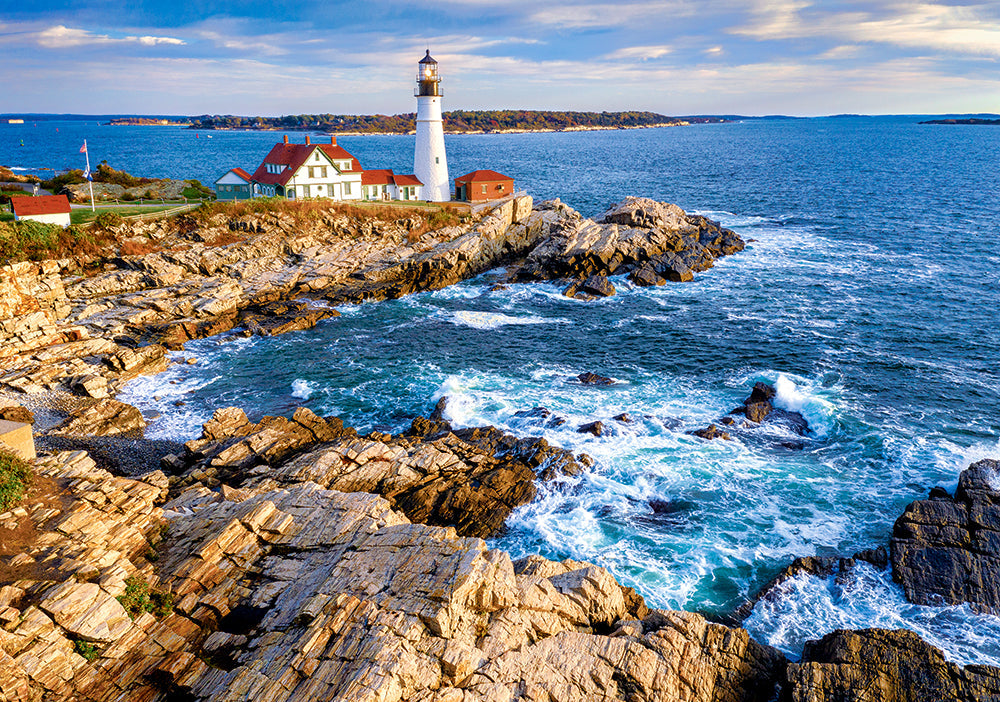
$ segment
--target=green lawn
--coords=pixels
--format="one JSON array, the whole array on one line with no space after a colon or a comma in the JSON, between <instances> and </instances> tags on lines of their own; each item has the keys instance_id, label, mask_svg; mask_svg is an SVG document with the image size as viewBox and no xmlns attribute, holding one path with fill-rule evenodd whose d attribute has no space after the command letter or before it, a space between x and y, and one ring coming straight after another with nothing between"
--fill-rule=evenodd
<instances>
[{"instance_id":1,"label":"green lawn","mask_svg":"<svg viewBox=\"0 0 1000 702\"><path fill-rule=\"evenodd\" d=\"M13 213L7 212L0 212L0 222L7 221L14 221L14 217Z\"/></svg>"},{"instance_id":2,"label":"green lawn","mask_svg":"<svg viewBox=\"0 0 1000 702\"><path fill-rule=\"evenodd\" d=\"M96 217L105 212L114 212L124 217L137 214L149 214L175 208L177 204L154 207L117 207L113 208L103 207L98 207L95 212L88 209L74 208L71 212L71 224L84 224L93 221Z\"/></svg>"}]
</instances>

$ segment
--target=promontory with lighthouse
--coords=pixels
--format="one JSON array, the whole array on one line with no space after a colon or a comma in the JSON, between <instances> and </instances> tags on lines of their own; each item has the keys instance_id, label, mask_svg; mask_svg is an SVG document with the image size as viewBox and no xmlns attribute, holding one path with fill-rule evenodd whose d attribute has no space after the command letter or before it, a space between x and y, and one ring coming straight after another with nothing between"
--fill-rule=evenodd
<instances>
[{"instance_id":1,"label":"promontory with lighthouse","mask_svg":"<svg viewBox=\"0 0 1000 702\"><path fill-rule=\"evenodd\" d=\"M357 136L395 118L218 118L187 126L71 120L0 125L19 141L1 178L12 209L0 221L0 702L87 701L612 702L835 702L1000 699L1000 462L976 405L993 396L989 362L995 336L986 305L969 306L970 290L989 301L990 252L980 250L984 225L931 205L962 163L979 179L989 148L951 141L946 161L932 135L900 121L672 119L654 113L444 112L448 74L428 50L416 63L415 110L385 136ZM62 29L43 31L47 44L186 47L184 38ZM926 251L914 243L925 224L967 243ZM85 171L45 172L62 150L85 164ZM198 31L228 52L232 43L207 21ZM653 44L632 49L654 62L674 49ZM955 188L955 210L975 212L968 188ZM136 151L151 177L123 161ZM902 240L872 212L907 230ZM966 271L941 285L939 270Z\"/></svg>"}]
</instances>

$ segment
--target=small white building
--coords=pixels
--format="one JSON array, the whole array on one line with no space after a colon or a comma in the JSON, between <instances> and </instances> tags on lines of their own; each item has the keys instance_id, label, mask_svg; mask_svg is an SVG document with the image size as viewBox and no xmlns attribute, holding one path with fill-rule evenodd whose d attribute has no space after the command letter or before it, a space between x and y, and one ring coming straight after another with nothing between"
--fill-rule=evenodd
<instances>
[{"instance_id":1,"label":"small white building","mask_svg":"<svg viewBox=\"0 0 1000 702\"><path fill-rule=\"evenodd\" d=\"M336 200L360 200L362 196L362 167L356 158L336 143L336 137L331 137L329 144L312 144L309 135L305 139L305 144L291 144L286 134L282 143L276 144L251 177L253 197L265 197L278 196L290 199L307 198L328 198Z\"/></svg>"},{"instance_id":2,"label":"small white building","mask_svg":"<svg viewBox=\"0 0 1000 702\"><path fill-rule=\"evenodd\" d=\"M402 175L394 174L393 169L374 169L364 171L362 178L362 191L364 200L397 200L410 201L423 199L423 183L413 174Z\"/></svg>"},{"instance_id":3,"label":"small white building","mask_svg":"<svg viewBox=\"0 0 1000 702\"><path fill-rule=\"evenodd\" d=\"M71 208L66 195L48 195L46 196L15 196L11 198L12 206L16 221L31 220L51 224L55 224L65 227L71 224L70 218Z\"/></svg>"}]
</instances>

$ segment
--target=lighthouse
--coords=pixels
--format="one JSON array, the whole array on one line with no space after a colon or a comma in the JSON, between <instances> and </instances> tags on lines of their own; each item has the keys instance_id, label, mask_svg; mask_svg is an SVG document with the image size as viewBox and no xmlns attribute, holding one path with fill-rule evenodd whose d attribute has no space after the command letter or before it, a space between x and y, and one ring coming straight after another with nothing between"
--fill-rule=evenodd
<instances>
[{"instance_id":1,"label":"lighthouse","mask_svg":"<svg viewBox=\"0 0 1000 702\"><path fill-rule=\"evenodd\" d=\"M438 63L428 51L418 64L417 87L414 94L417 100L416 135L414 157L414 173L423 184L423 191L426 201L441 202L450 201L450 185L445 150L441 103L440 77L438 73Z\"/></svg>"}]
</instances>

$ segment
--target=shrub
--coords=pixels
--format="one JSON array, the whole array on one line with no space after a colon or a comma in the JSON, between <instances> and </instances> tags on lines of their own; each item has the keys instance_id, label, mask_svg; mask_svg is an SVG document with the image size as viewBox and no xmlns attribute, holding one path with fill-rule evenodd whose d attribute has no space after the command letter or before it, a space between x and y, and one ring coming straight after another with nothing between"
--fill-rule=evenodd
<instances>
[{"instance_id":1,"label":"shrub","mask_svg":"<svg viewBox=\"0 0 1000 702\"><path fill-rule=\"evenodd\" d=\"M95 219L96 226L106 230L120 226L124 221L122 217L119 213L112 211L106 211L99 214Z\"/></svg>"},{"instance_id":2,"label":"shrub","mask_svg":"<svg viewBox=\"0 0 1000 702\"><path fill-rule=\"evenodd\" d=\"M65 185L82 183L86 182L81 169L72 169L55 176L51 179L42 181L42 187L47 190L57 193Z\"/></svg>"},{"instance_id":3,"label":"shrub","mask_svg":"<svg viewBox=\"0 0 1000 702\"><path fill-rule=\"evenodd\" d=\"M128 191L124 191L120 197L122 201L134 201L138 198L134 194Z\"/></svg>"},{"instance_id":4,"label":"shrub","mask_svg":"<svg viewBox=\"0 0 1000 702\"><path fill-rule=\"evenodd\" d=\"M74 639L74 648L76 652L89 662L92 662L98 658L100 654L95 644L81 639Z\"/></svg>"},{"instance_id":5,"label":"shrub","mask_svg":"<svg viewBox=\"0 0 1000 702\"><path fill-rule=\"evenodd\" d=\"M125 580L126 588L124 593L116 598L133 620L147 611L157 617L167 616L172 611L174 598L173 593L152 590L147 582L141 578L134 576Z\"/></svg>"},{"instance_id":6,"label":"shrub","mask_svg":"<svg viewBox=\"0 0 1000 702\"><path fill-rule=\"evenodd\" d=\"M136 177L122 170L117 170L109 166L106 160L100 163L97 168L94 177L95 182L100 182L116 184L126 188L129 188L153 182L153 179Z\"/></svg>"},{"instance_id":7,"label":"shrub","mask_svg":"<svg viewBox=\"0 0 1000 702\"><path fill-rule=\"evenodd\" d=\"M33 476L31 465L12 452L0 450L0 511L5 511L15 506L23 499L26 489L31 483Z\"/></svg>"}]
</instances>

